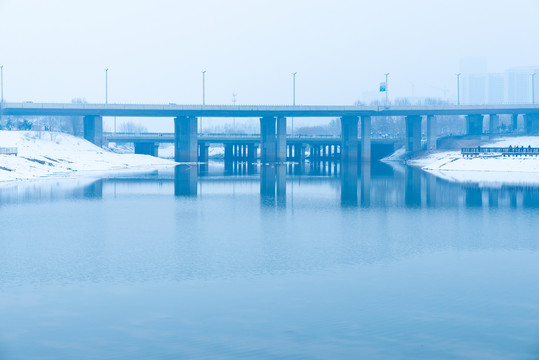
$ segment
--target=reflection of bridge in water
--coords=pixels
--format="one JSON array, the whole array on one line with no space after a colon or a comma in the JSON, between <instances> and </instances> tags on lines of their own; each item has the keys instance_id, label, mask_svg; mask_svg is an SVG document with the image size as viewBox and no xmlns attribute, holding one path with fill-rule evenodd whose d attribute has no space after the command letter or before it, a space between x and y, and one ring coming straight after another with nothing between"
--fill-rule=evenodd
<instances>
[{"instance_id":1,"label":"reflection of bridge in water","mask_svg":"<svg viewBox=\"0 0 539 360\"><path fill-rule=\"evenodd\" d=\"M131 193L135 188L144 193L153 194L174 195L180 198L217 195L229 195L233 192L254 195L258 193L263 206L287 207L294 197L304 197L310 194L312 201L316 201L318 193L333 191L340 195L340 202L343 207L386 208L390 207L423 208L487 207L492 208L539 208L539 185L528 186L522 185L506 185L495 187L481 187L475 184L464 184L449 182L414 168L408 167L392 167L381 163L376 165L348 166L337 166L332 172L322 171L321 167L301 165L274 165L254 166L247 175L242 167L226 170L222 167L211 169L201 165L180 165L170 172L154 172L143 175L109 177L101 179L71 190L66 194L59 188L54 191L44 191L45 200L63 199L67 197L95 199ZM1 203L20 201L20 195L8 191L0 190Z\"/></svg>"},{"instance_id":2,"label":"reflection of bridge in water","mask_svg":"<svg viewBox=\"0 0 539 360\"><path fill-rule=\"evenodd\" d=\"M144 174L111 176L97 180L83 179L62 181L46 181L40 184L17 183L0 189L0 205L27 201L54 201L72 198L97 200L117 195L137 193L171 195L186 197L239 194L259 195L263 206L275 206L283 208L291 206L294 198L301 198L305 201L317 201L318 197L334 191L343 207L385 208L392 207L419 208L457 208L462 207L487 208L539 208L539 185L504 185L493 187L456 183L443 180L417 169L403 166L394 167L381 163L345 166L328 162L313 164L285 164L253 166L241 162L227 169L222 162L212 162L212 167L206 164L180 165L169 171L156 171ZM37 200L35 188L39 187Z\"/></svg>"}]
</instances>

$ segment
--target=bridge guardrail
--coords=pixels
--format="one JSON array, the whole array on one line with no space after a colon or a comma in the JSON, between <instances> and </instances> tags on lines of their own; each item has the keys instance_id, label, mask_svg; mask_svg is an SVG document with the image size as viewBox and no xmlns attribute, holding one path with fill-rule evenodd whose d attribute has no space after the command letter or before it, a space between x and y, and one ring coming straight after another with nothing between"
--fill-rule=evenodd
<instances>
[{"instance_id":1,"label":"bridge guardrail","mask_svg":"<svg viewBox=\"0 0 539 360\"><path fill-rule=\"evenodd\" d=\"M469 147L461 148L461 153L463 157L474 157L479 156L482 154L499 154L502 156L539 156L539 148L534 148L530 146L526 147L522 146L496 147L483 147L480 146L476 147Z\"/></svg>"}]
</instances>

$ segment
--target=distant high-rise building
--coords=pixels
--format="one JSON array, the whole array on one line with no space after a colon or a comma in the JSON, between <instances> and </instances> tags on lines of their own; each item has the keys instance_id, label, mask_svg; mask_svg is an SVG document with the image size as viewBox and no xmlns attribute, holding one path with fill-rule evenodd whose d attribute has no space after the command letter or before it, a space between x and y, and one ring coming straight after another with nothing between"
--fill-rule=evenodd
<instances>
[{"instance_id":1,"label":"distant high-rise building","mask_svg":"<svg viewBox=\"0 0 539 360\"><path fill-rule=\"evenodd\" d=\"M468 104L485 104L487 99L487 61L486 57L467 57L460 60L460 73L462 73L462 102Z\"/></svg>"},{"instance_id":2,"label":"distant high-rise building","mask_svg":"<svg viewBox=\"0 0 539 360\"><path fill-rule=\"evenodd\" d=\"M526 104L531 102L531 83L530 68L526 67L521 67L519 68L514 68L506 70L506 94L507 102L513 104Z\"/></svg>"},{"instance_id":3,"label":"distant high-rise building","mask_svg":"<svg viewBox=\"0 0 539 360\"><path fill-rule=\"evenodd\" d=\"M503 104L505 100L505 79L503 74L496 74L492 73L488 75L488 104Z\"/></svg>"}]
</instances>

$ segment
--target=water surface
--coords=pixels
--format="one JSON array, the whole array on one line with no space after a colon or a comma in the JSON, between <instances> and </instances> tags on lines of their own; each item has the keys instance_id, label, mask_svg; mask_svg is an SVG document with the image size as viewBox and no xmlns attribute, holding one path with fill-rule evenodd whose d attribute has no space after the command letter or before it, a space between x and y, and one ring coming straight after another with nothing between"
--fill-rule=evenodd
<instances>
[{"instance_id":1,"label":"water surface","mask_svg":"<svg viewBox=\"0 0 539 360\"><path fill-rule=\"evenodd\" d=\"M241 163L230 167L214 162L200 167L187 166L144 174L115 174L99 179L84 178L10 184L0 187L0 359L352 359L537 359L539 355L539 241L537 222L539 211L539 188L531 186L499 186L491 188L446 182L410 168L394 168L381 164L360 168L341 167L330 164L251 167Z\"/></svg>"}]
</instances>

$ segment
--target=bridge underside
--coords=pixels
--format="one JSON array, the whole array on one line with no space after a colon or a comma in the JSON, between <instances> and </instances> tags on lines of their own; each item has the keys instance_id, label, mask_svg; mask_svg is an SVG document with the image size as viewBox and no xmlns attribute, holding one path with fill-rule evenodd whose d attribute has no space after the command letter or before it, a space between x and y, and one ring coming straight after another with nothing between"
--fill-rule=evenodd
<instances>
[{"instance_id":1,"label":"bridge underside","mask_svg":"<svg viewBox=\"0 0 539 360\"><path fill-rule=\"evenodd\" d=\"M209 157L208 147L213 143L220 143L225 145L225 161L241 161L256 162L259 157L262 163L281 163L287 161L304 161L307 157L314 161L339 160L346 163L364 162L379 159L395 146L395 142L390 142L385 146L377 140L371 138L371 115L349 115L341 117L341 139L307 138L286 138L286 116L260 116L260 136L249 138L198 138L198 116L178 116L174 118L174 134L169 137L164 136L134 139L128 142L135 143L135 153L157 156L158 144L162 142L174 142L175 160L179 162L207 162ZM422 147L422 123L423 117L419 114L413 114L405 117L406 132L405 137L405 148L410 155L420 150L436 150L437 131L436 116L426 115L426 147ZM84 119L84 138L99 146L103 146L103 118L98 115L86 115ZM466 116L466 135L482 135L484 130L482 114L473 112ZM539 112L531 112L524 115L524 129L527 134L539 134ZM488 133L493 134L498 133L500 128L499 115L490 113L488 120ZM515 132L518 127L518 114L512 113L512 128Z\"/></svg>"}]
</instances>

